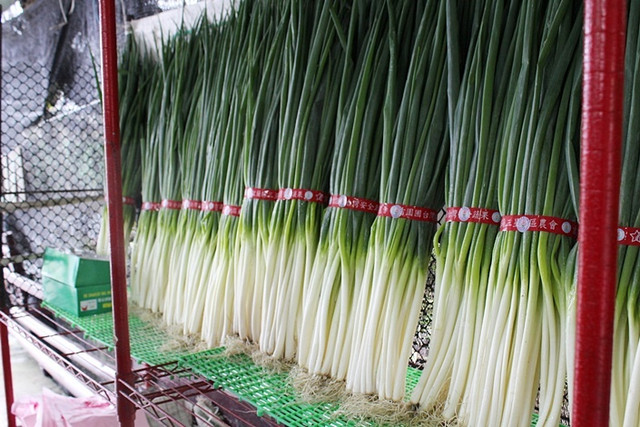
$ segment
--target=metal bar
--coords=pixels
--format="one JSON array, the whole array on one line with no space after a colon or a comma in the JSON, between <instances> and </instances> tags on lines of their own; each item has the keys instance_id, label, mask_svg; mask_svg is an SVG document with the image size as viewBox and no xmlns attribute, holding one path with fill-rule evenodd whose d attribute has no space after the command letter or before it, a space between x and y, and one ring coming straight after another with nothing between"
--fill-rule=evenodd
<instances>
[{"instance_id":1,"label":"metal bar","mask_svg":"<svg viewBox=\"0 0 640 427\"><path fill-rule=\"evenodd\" d=\"M18 191L9 191L2 193L5 195L25 195L48 194L73 193L84 193L97 192L101 193L105 190L102 188L90 188L86 189L62 189L54 190L56 189L44 190L40 190Z\"/></svg>"},{"instance_id":2,"label":"metal bar","mask_svg":"<svg viewBox=\"0 0 640 427\"><path fill-rule=\"evenodd\" d=\"M130 351L126 279L126 271L121 173L121 153L119 129L119 117L117 59L117 45L114 0L100 0L100 6L102 69L104 132L104 143L106 167L106 191L109 216L109 230L111 279L116 359L116 386L118 419L122 427L133 426L135 417L135 407L125 394L129 392L124 385L132 383L132 365Z\"/></svg>"},{"instance_id":3,"label":"metal bar","mask_svg":"<svg viewBox=\"0 0 640 427\"><path fill-rule=\"evenodd\" d=\"M0 212L4 212L11 213L30 209L48 207L63 206L73 204L92 202L100 202L104 200L102 195L97 195L93 196L50 199L39 201L15 202L0 202Z\"/></svg>"},{"instance_id":4,"label":"metal bar","mask_svg":"<svg viewBox=\"0 0 640 427\"><path fill-rule=\"evenodd\" d=\"M617 253L616 230L618 222L622 131L626 7L625 0L586 0L585 5L584 38L584 60L581 161L580 212L576 346L574 390L571 423L576 426L607 426L609 418L613 325L617 270Z\"/></svg>"},{"instance_id":5,"label":"metal bar","mask_svg":"<svg viewBox=\"0 0 640 427\"><path fill-rule=\"evenodd\" d=\"M87 386L95 393L100 395L109 401L113 401L112 391L106 387L114 382L99 382L90 377L87 373L81 370L71 361L61 355L51 346L39 339L32 331L28 330L11 316L3 311L0 311L0 323L5 325L20 338L24 339L25 341L33 346L65 371L71 373L74 377Z\"/></svg>"}]
</instances>

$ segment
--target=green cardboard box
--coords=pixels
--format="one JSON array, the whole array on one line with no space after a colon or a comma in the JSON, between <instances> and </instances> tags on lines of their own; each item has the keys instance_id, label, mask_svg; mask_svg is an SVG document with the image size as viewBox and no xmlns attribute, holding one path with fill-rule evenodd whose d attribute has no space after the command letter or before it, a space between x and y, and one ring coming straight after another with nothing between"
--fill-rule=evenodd
<instances>
[{"instance_id":1,"label":"green cardboard box","mask_svg":"<svg viewBox=\"0 0 640 427\"><path fill-rule=\"evenodd\" d=\"M83 253L47 248L45 252L42 270L42 281L45 301L52 306L62 309L79 317L111 311L111 294L109 261L89 253Z\"/></svg>"},{"instance_id":2,"label":"green cardboard box","mask_svg":"<svg viewBox=\"0 0 640 427\"><path fill-rule=\"evenodd\" d=\"M63 310L79 317L108 312L110 312L112 305L110 284L106 284L90 286L85 286L76 288L47 277L43 277L43 288L45 301L52 306Z\"/></svg>"},{"instance_id":3,"label":"green cardboard box","mask_svg":"<svg viewBox=\"0 0 640 427\"><path fill-rule=\"evenodd\" d=\"M44 254L44 258L42 270L42 276L50 278L73 287L92 286L102 284L110 284L110 268L109 261L94 254L83 252L74 252L51 248L47 248Z\"/></svg>"}]
</instances>

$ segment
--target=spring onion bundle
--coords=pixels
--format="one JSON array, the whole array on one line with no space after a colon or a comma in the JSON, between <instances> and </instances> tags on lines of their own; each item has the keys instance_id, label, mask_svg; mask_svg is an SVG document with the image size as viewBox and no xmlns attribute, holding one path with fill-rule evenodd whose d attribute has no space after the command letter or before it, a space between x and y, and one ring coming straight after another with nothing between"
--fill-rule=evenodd
<instances>
[{"instance_id":1,"label":"spring onion bundle","mask_svg":"<svg viewBox=\"0 0 640 427\"><path fill-rule=\"evenodd\" d=\"M372 227L362 287L358 296L352 354L347 377L347 387L355 392L364 393L376 392L381 398L399 400L403 397L409 354L425 286L437 211L442 205L443 194L441 186L448 150L446 126L447 98L445 2L427 1L417 12L420 23L411 54L411 60L395 123L385 123L382 153L380 204L379 214ZM386 96L396 94L391 77ZM391 59L397 55L391 40Z\"/></svg>"},{"instance_id":2,"label":"spring onion bundle","mask_svg":"<svg viewBox=\"0 0 640 427\"><path fill-rule=\"evenodd\" d=\"M121 56L118 76L121 142L123 213L124 242L128 245L136 214L135 203L140 196L141 188L142 171L140 165L141 159L140 146L145 137L147 117L147 109L150 93L150 68L152 64L148 53L143 52L133 36L129 35L126 41L126 45ZM105 205L102 214L101 228L97 239L96 250L98 254L109 254L108 219L107 205Z\"/></svg>"},{"instance_id":3,"label":"spring onion bundle","mask_svg":"<svg viewBox=\"0 0 640 427\"><path fill-rule=\"evenodd\" d=\"M243 339L259 341L261 328L264 278L266 267L266 257L265 246L269 240L269 225L276 198L277 172L276 157L279 132L279 117L283 78L282 74L284 42L289 21L288 8L270 7L268 11L263 11L268 17L269 27L263 31L263 45L260 50L265 54L264 63L256 63L251 74L247 95L251 97L248 109L247 128L243 156L243 172L246 189L241 211L234 257L236 263L234 289L233 332ZM266 41L270 41L270 45L267 49Z\"/></svg>"},{"instance_id":4,"label":"spring onion bundle","mask_svg":"<svg viewBox=\"0 0 640 427\"><path fill-rule=\"evenodd\" d=\"M237 12L225 21L225 35L231 38L225 46L227 55L224 64L227 69L224 83L229 99L227 119L221 122L223 127L220 135L224 149L222 158L216 160L222 165L219 169L224 179L223 208L218 230L216 250L208 280L201 337L211 346L216 346L223 342L223 338L233 331L234 280L235 268L234 254L240 209L243 194L242 151L247 129L247 118L252 116L248 111L251 106L247 95L251 88L251 77L248 72L261 64L262 55L255 55L263 29L260 24L261 20L261 13L250 7L251 3L247 2L239 5Z\"/></svg>"},{"instance_id":5,"label":"spring onion bundle","mask_svg":"<svg viewBox=\"0 0 640 427\"><path fill-rule=\"evenodd\" d=\"M154 58L150 65L149 81L150 93L147 117L148 117L146 136L141 142L141 158L142 178L141 182L142 208L138 219L137 230L131 255L131 281L132 299L141 307L151 309L151 299L153 288L150 279L153 269L153 261L149 256L156 239L157 232L158 212L160 205L160 198L158 180L159 168L158 161L159 157L158 152L159 147L155 136L162 124L160 119L163 93L162 72L161 66Z\"/></svg>"},{"instance_id":6,"label":"spring onion bundle","mask_svg":"<svg viewBox=\"0 0 640 427\"><path fill-rule=\"evenodd\" d=\"M484 312L471 381L458 419L476 425L521 425L529 423L539 382L541 387L540 404L541 422L553 424L558 422L564 384L562 324L565 290L561 265L566 263L575 241L571 238L576 233L575 214L571 200L567 198L570 185L564 159L566 145L575 143L577 108L572 108L579 100L578 84L580 68L578 44L581 26L579 8L573 8L571 2L560 0L547 3L525 2L519 10L515 36L518 67L513 74L517 76L516 95L501 132L501 157L498 184L498 199L502 220L493 250ZM536 26L536 22L546 22L544 27Z\"/></svg>"},{"instance_id":7,"label":"spring onion bundle","mask_svg":"<svg viewBox=\"0 0 640 427\"><path fill-rule=\"evenodd\" d=\"M170 254L166 293L162 312L164 321L169 325L178 324L184 324L185 310L185 289L192 276L191 268L199 268L197 264L192 263L192 258L197 258L198 254L193 247L194 235L197 231L201 217L201 204L199 200L204 182L205 165L204 164L206 144L203 143L200 132L202 121L208 120L204 113L204 105L207 101L207 94L203 91L204 79L204 73L194 73L192 104L189 109L183 138L179 147L178 158L181 173L180 188L181 198L175 200L180 202L172 249ZM204 48L202 34L205 30L205 21L201 20L193 30L191 37L193 45L192 58L200 62L204 57Z\"/></svg>"},{"instance_id":8,"label":"spring onion bundle","mask_svg":"<svg viewBox=\"0 0 640 427\"><path fill-rule=\"evenodd\" d=\"M292 359L297 349L297 341L301 320L301 308L305 284L309 281L319 233L325 190L327 186L330 155L333 142L339 85L342 58L341 47L333 20L340 20L342 11L336 8L334 2L318 2L312 6L298 2L291 2L291 21L285 42L283 86L280 119L280 133L277 157L279 199L275 204L269 231L270 239L267 245L267 264L264 287L261 329L259 343L261 350L278 358Z\"/></svg>"},{"instance_id":9,"label":"spring onion bundle","mask_svg":"<svg viewBox=\"0 0 640 427\"><path fill-rule=\"evenodd\" d=\"M193 237L188 261L190 265L185 279L184 300L183 306L188 308L183 313L184 333L201 334L203 320L205 316L205 307L207 288L212 271L212 264L216 253L219 227L223 205L224 186L228 164L222 160L227 159L224 135L224 128L228 122L231 93L224 84L229 69L224 64L229 53L228 42L228 32L224 32L224 22L213 22L202 26L200 36L203 47L202 73L204 77L202 90L203 98L200 105L200 122L197 130L200 143L204 145L201 161L205 168L200 197L200 211Z\"/></svg>"},{"instance_id":10,"label":"spring onion bundle","mask_svg":"<svg viewBox=\"0 0 640 427\"><path fill-rule=\"evenodd\" d=\"M448 1L449 75L449 107L452 111L450 123L451 144L446 197L447 221L440 230L435 240L436 278L433 319L429 355L420 380L413 392L412 400L426 410L441 408L443 417L450 420L457 414L472 377L473 360L482 344L478 339L483 317L488 274L491 263L491 252L497 233L500 220L496 188L500 146L498 142L501 125L515 100L515 92L512 88L517 82L511 75L512 67L517 66L518 57L507 61L516 47L512 42L514 27L513 22L518 12L518 7L506 8L504 2L478 2L468 18L461 18L460 27L474 28L475 32L470 37L467 58L464 53L464 42L458 35L458 7L464 8L463 2ZM462 82L458 76L461 65L463 69ZM473 21L482 23L472 26Z\"/></svg>"},{"instance_id":11,"label":"spring onion bundle","mask_svg":"<svg viewBox=\"0 0 640 427\"><path fill-rule=\"evenodd\" d=\"M303 305L303 318L299 341L298 362L312 373L329 375L338 379L344 379L348 365L352 331L354 290L362 280L370 228L377 212L377 200L379 175L379 164L382 134L382 115L389 58L386 29L387 16L385 3L373 4L363 1L353 2L350 20L338 108L335 143L330 178L331 201L324 215L318 248Z\"/></svg>"}]
</instances>

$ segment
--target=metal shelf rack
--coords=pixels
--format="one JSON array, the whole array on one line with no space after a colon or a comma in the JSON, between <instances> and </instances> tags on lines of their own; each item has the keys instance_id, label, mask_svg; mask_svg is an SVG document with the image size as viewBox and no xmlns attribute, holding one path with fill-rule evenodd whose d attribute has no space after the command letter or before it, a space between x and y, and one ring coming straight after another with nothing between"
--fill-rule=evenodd
<instances>
[{"instance_id":1,"label":"metal shelf rack","mask_svg":"<svg viewBox=\"0 0 640 427\"><path fill-rule=\"evenodd\" d=\"M0 341L8 407L13 402L8 341L9 330L34 347L89 389L116 404L121 425L132 426L134 410L141 409L166 425L182 425L182 421L166 408L167 404L176 404L201 421L218 425L277 425L273 419L257 415L255 409L174 361L152 366L137 365L132 361L126 295L126 273L122 227L122 197L120 183L120 151L118 128L117 69L115 18L115 0L100 0L104 102L103 109L108 211L116 213L110 217L112 259L112 293L114 301L114 317L115 352L110 351L108 347L83 337L81 331L62 322L45 309L32 302L11 306L6 294L0 312ZM585 5L585 26L582 172L579 286L575 396L572 417L574 425L607 425L608 419L611 349L616 270L616 236L620 161L621 128L614 124L621 123L626 8L625 2L612 0L586 0ZM62 193L58 199L26 199L24 190L16 187L11 194L13 200L0 202L0 220L17 211L41 207L54 208L62 204L96 203L101 197L93 191L68 200L69 189L52 189L47 193ZM0 279L22 289L31 288L31 295L40 296L30 280L6 266L20 266L22 261L31 261L35 250L26 258L21 253L4 255ZM114 377L105 379L89 373L84 363L99 354L103 364L114 372ZM79 348L73 351L62 351L51 343L57 339L71 337ZM24 324L34 320L55 329L54 333L39 334ZM9 427L16 422L10 417ZM4 169L0 166L0 181ZM593 318L599 319L594 328ZM95 189L91 184L84 188Z\"/></svg>"}]
</instances>

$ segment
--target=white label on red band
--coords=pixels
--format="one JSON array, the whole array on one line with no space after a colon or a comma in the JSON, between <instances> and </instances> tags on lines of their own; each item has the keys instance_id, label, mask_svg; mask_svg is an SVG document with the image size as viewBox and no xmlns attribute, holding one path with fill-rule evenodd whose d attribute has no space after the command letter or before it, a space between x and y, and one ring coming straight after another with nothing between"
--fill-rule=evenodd
<instances>
[{"instance_id":1,"label":"white label on red band","mask_svg":"<svg viewBox=\"0 0 640 427\"><path fill-rule=\"evenodd\" d=\"M156 211L158 211L160 208L161 207L161 203L153 202L143 202L141 206L141 210Z\"/></svg>"},{"instance_id":2,"label":"white label on red band","mask_svg":"<svg viewBox=\"0 0 640 427\"><path fill-rule=\"evenodd\" d=\"M223 208L223 203L221 202L208 201L204 201L202 202L201 203L201 210L207 212L212 212L216 211L221 212Z\"/></svg>"},{"instance_id":3,"label":"white label on red band","mask_svg":"<svg viewBox=\"0 0 640 427\"><path fill-rule=\"evenodd\" d=\"M640 228L628 227L619 227L617 230L617 238L618 244L632 246L640 246Z\"/></svg>"},{"instance_id":4,"label":"white label on red band","mask_svg":"<svg viewBox=\"0 0 640 427\"><path fill-rule=\"evenodd\" d=\"M165 209L172 210L180 210L182 207L182 203L181 201L165 199L163 201L162 199L161 207Z\"/></svg>"},{"instance_id":5,"label":"white label on red band","mask_svg":"<svg viewBox=\"0 0 640 427\"><path fill-rule=\"evenodd\" d=\"M184 199L182 202L182 209L189 210L201 210L202 208L202 203L201 201Z\"/></svg>"},{"instance_id":6,"label":"white label on red band","mask_svg":"<svg viewBox=\"0 0 640 427\"><path fill-rule=\"evenodd\" d=\"M245 190L245 198L248 199L262 200L271 201L276 201L278 198L278 191L271 189L266 189L251 187L247 187Z\"/></svg>"},{"instance_id":7,"label":"white label on red band","mask_svg":"<svg viewBox=\"0 0 640 427\"><path fill-rule=\"evenodd\" d=\"M446 216L445 218L447 222L465 222L480 223L494 225L499 225L501 220L501 216L498 211L489 209L469 207L450 207L446 209Z\"/></svg>"},{"instance_id":8,"label":"white label on red band","mask_svg":"<svg viewBox=\"0 0 640 427\"><path fill-rule=\"evenodd\" d=\"M578 225L576 222L556 217L537 215L506 215L502 217L500 225L500 231L518 231L522 233L529 231L546 232L576 238L578 233Z\"/></svg>"},{"instance_id":9,"label":"white label on red band","mask_svg":"<svg viewBox=\"0 0 640 427\"><path fill-rule=\"evenodd\" d=\"M426 222L437 222L437 212L431 209L414 206L385 203L381 203L378 210L378 216L389 217L396 219L400 218Z\"/></svg>"},{"instance_id":10,"label":"white label on red band","mask_svg":"<svg viewBox=\"0 0 640 427\"><path fill-rule=\"evenodd\" d=\"M358 211L375 214L377 214L379 208L379 204L377 201L361 198L342 195L331 195L329 203L329 207L341 208Z\"/></svg>"},{"instance_id":11,"label":"white label on red band","mask_svg":"<svg viewBox=\"0 0 640 427\"><path fill-rule=\"evenodd\" d=\"M222 215L227 216L233 216L237 217L240 216L241 208L240 206L231 205L227 205L225 204L222 209Z\"/></svg>"},{"instance_id":12,"label":"white label on red band","mask_svg":"<svg viewBox=\"0 0 640 427\"><path fill-rule=\"evenodd\" d=\"M277 196L277 200L298 200L310 202L323 203L327 200L327 194L323 192L314 190L300 189L285 188L279 190Z\"/></svg>"}]
</instances>

